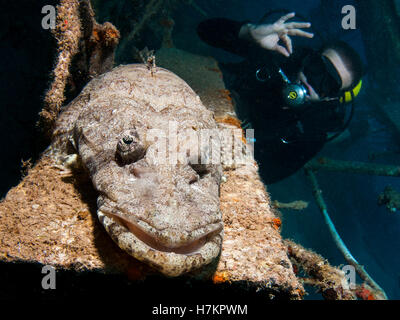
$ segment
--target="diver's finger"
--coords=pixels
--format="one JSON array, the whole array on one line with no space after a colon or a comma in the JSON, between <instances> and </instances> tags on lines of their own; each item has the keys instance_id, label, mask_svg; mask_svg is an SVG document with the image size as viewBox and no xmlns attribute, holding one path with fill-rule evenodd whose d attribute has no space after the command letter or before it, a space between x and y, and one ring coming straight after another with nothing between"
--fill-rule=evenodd
<instances>
[{"instance_id":1,"label":"diver's finger","mask_svg":"<svg viewBox=\"0 0 400 320\"><path fill-rule=\"evenodd\" d=\"M287 57L291 56L290 55L290 54L287 50L287 49L282 46L278 45L276 45L274 49L276 51L282 54Z\"/></svg>"},{"instance_id":2,"label":"diver's finger","mask_svg":"<svg viewBox=\"0 0 400 320\"><path fill-rule=\"evenodd\" d=\"M309 28L311 27L311 23L295 22L289 22L291 23L286 23L285 26L286 28L291 29L297 28L298 29L305 28Z\"/></svg>"},{"instance_id":3,"label":"diver's finger","mask_svg":"<svg viewBox=\"0 0 400 320\"><path fill-rule=\"evenodd\" d=\"M293 53L293 49L292 42L290 38L287 34L285 34L281 36L282 41L285 43L287 50L291 55Z\"/></svg>"},{"instance_id":4,"label":"diver's finger","mask_svg":"<svg viewBox=\"0 0 400 320\"><path fill-rule=\"evenodd\" d=\"M290 13L281 17L277 22L280 23L284 23L288 20L294 17L295 15L295 13L293 12L291 13Z\"/></svg>"},{"instance_id":5,"label":"diver's finger","mask_svg":"<svg viewBox=\"0 0 400 320\"><path fill-rule=\"evenodd\" d=\"M293 36L300 36L309 38L313 38L315 34L307 32L297 29L289 29L287 32L288 35Z\"/></svg>"}]
</instances>

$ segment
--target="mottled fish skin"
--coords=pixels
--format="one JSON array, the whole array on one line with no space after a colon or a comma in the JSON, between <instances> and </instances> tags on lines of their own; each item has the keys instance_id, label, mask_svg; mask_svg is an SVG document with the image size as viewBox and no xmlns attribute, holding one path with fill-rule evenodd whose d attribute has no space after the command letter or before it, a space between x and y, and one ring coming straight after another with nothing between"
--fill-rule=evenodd
<instances>
[{"instance_id":1,"label":"mottled fish skin","mask_svg":"<svg viewBox=\"0 0 400 320\"><path fill-rule=\"evenodd\" d=\"M197 165L198 154L184 156L179 163L160 163L157 153L166 141L168 146L174 145L173 136L169 136L171 124L176 126L179 149L186 136L197 135L203 129L216 130L217 126L212 113L204 107L199 98L185 82L168 70L158 68L152 73L142 63L118 67L91 81L76 99L67 106L59 118L54 136L54 143L66 152L71 140L90 176L93 184L99 194L97 202L99 220L119 247L134 257L149 264L168 276L177 276L208 264L218 257L221 249L223 226L219 203L219 188L222 172L221 164ZM154 128L166 133L166 140L154 138Z\"/></svg>"}]
</instances>

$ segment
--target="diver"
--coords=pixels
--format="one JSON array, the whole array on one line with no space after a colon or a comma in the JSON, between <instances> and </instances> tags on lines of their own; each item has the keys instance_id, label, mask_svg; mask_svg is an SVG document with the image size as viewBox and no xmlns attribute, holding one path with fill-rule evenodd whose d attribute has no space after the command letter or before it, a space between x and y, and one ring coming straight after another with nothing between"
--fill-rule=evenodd
<instances>
[{"instance_id":1,"label":"diver","mask_svg":"<svg viewBox=\"0 0 400 320\"><path fill-rule=\"evenodd\" d=\"M337 137L347 128L354 111L354 99L359 93L362 85L363 63L355 50L343 41L336 41L322 45L318 50L305 46L293 48L292 36L296 36L308 41L314 37L313 33L302 30L310 28L311 24L307 22L289 22L296 13L281 14L279 19L255 24L222 18L213 18L200 23L197 30L200 39L212 46L217 47L246 58L242 63L220 64L226 86L235 96L236 107L239 117L248 121L254 130L255 136L254 150L256 159L259 164L261 176L266 184L275 183L295 173L320 151L327 142Z\"/></svg>"}]
</instances>

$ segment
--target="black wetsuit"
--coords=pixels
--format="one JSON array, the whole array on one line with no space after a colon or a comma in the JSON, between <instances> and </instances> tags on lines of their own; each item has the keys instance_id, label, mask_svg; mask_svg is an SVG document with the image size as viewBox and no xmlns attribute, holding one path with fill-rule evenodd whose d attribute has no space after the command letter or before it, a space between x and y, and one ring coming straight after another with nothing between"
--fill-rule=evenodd
<instances>
[{"instance_id":1,"label":"black wetsuit","mask_svg":"<svg viewBox=\"0 0 400 320\"><path fill-rule=\"evenodd\" d=\"M257 47L249 42L238 38L239 31L242 25L248 22L238 22L226 19L217 18L204 21L198 25L198 35L202 40L211 45L239 55L248 59L241 63L221 65L226 85L236 97L238 101L237 111L241 119L250 122L255 134L255 157L259 164L262 178L268 184L279 181L293 174L320 151L327 140L329 133L337 130L343 126L345 114L343 106L336 102L324 102L307 104L298 109L288 108L283 101L281 92L284 84L277 70L281 68L290 79L294 79L299 71L303 59L312 50L304 48L295 48L295 53L289 59L277 53ZM266 70L265 74L269 74L271 78L264 82L257 80L256 71L261 68Z\"/></svg>"}]
</instances>

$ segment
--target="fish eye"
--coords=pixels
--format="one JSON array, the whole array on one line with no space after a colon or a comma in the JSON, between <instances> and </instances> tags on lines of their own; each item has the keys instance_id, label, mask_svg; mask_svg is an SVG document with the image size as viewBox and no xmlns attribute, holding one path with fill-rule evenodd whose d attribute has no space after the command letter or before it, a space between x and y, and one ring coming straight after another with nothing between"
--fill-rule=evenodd
<instances>
[{"instance_id":1,"label":"fish eye","mask_svg":"<svg viewBox=\"0 0 400 320\"><path fill-rule=\"evenodd\" d=\"M122 138L123 143L127 144L128 145L132 143L133 141L133 137L129 135L125 136Z\"/></svg>"},{"instance_id":2,"label":"fish eye","mask_svg":"<svg viewBox=\"0 0 400 320\"><path fill-rule=\"evenodd\" d=\"M118 141L116 149L116 159L119 164L124 165L137 161L143 158L145 154L147 148L142 142L136 130L134 129L123 132Z\"/></svg>"}]
</instances>

